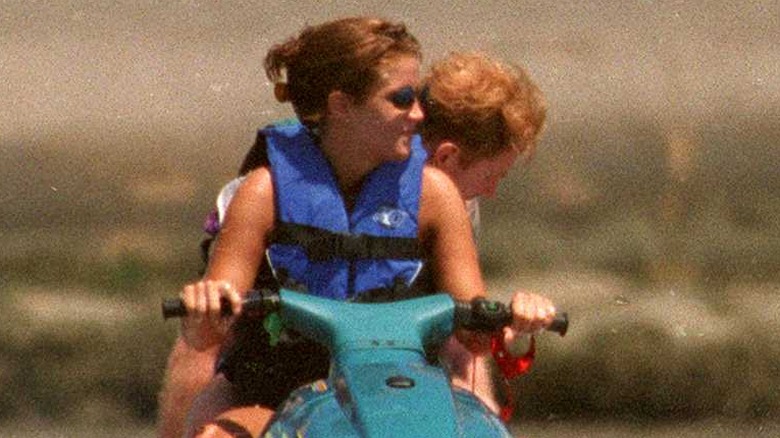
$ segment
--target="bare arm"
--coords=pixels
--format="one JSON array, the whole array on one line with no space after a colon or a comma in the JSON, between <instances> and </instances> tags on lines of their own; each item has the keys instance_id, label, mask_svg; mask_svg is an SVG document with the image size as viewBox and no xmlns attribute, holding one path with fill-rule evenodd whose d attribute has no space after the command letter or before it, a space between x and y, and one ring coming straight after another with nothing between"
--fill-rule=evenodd
<instances>
[{"instance_id":1,"label":"bare arm","mask_svg":"<svg viewBox=\"0 0 780 438\"><path fill-rule=\"evenodd\" d=\"M476 297L487 295L486 288L479 266L477 252L465 206L459 193L449 178L443 173L434 168L426 168L423 177L423 192L421 200L420 218L421 238L429 252L435 275L437 288L449 293L455 298L461 300L470 300ZM519 334L537 331L549 325L555 315L555 309L551 302L546 298L519 290L513 296L511 305L514 317L513 327L505 331L505 339L510 344ZM459 332L457 338L473 352L483 352L489 347L487 336Z\"/></svg>"},{"instance_id":2,"label":"bare arm","mask_svg":"<svg viewBox=\"0 0 780 438\"><path fill-rule=\"evenodd\" d=\"M464 203L455 185L445 173L433 167L426 167L423 173L423 179L420 212L420 228L422 242L428 251L435 275L437 289L448 292L458 300L468 300L480 296L486 296L486 288L479 268L477 252L470 224Z\"/></svg>"},{"instance_id":3,"label":"bare arm","mask_svg":"<svg viewBox=\"0 0 780 438\"><path fill-rule=\"evenodd\" d=\"M267 235L273 226L275 213L273 189L270 173L267 168L261 168L251 172L238 190L228 209L222 230L205 275L206 280L230 282L239 292L244 292L251 288L255 279L267 245Z\"/></svg>"},{"instance_id":4,"label":"bare arm","mask_svg":"<svg viewBox=\"0 0 780 438\"><path fill-rule=\"evenodd\" d=\"M221 316L221 297L229 300L234 314L240 313L241 303L241 294L252 287L267 245L266 239L274 223L274 199L270 173L267 168L260 168L250 174L238 190L230 205L216 246L203 280L184 286L181 296L187 310L187 316L182 319L181 334L186 343L197 350L202 351L220 344L224 341L232 319L226 319Z\"/></svg>"}]
</instances>

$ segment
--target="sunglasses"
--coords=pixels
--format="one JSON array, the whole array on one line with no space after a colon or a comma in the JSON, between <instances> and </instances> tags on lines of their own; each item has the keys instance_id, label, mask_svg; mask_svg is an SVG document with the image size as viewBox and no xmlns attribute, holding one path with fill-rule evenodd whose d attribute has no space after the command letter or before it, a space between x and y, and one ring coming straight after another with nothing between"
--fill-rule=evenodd
<instances>
[{"instance_id":1,"label":"sunglasses","mask_svg":"<svg viewBox=\"0 0 780 438\"><path fill-rule=\"evenodd\" d=\"M427 95L427 86L420 91L411 86L406 86L391 94L388 99L397 109L404 110L410 109L418 99L421 105Z\"/></svg>"}]
</instances>

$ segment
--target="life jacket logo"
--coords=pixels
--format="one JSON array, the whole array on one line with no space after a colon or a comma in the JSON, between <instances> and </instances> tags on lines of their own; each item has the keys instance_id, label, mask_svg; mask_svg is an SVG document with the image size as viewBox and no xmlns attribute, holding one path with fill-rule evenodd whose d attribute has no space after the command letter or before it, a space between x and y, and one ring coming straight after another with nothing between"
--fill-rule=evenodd
<instances>
[{"instance_id":1,"label":"life jacket logo","mask_svg":"<svg viewBox=\"0 0 780 438\"><path fill-rule=\"evenodd\" d=\"M373 216L373 220L386 228L395 229L399 227L409 216L408 212L392 207L380 207L378 211Z\"/></svg>"}]
</instances>

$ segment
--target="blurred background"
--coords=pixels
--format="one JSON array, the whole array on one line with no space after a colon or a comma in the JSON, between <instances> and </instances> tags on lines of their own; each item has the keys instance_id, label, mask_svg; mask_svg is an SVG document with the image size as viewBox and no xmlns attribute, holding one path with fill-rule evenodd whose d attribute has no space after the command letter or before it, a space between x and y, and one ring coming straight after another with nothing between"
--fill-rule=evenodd
<instances>
[{"instance_id":1,"label":"blurred background","mask_svg":"<svg viewBox=\"0 0 780 438\"><path fill-rule=\"evenodd\" d=\"M159 301L199 275L201 224L220 186L234 175L259 126L291 114L288 108L275 102L261 66L268 47L297 33L305 25L347 15L377 15L406 22L425 48L425 65L455 50L476 50L525 67L546 95L550 108L547 128L533 164L515 169L495 199L484 202L481 252L492 293L504 298L521 286L550 296L572 315L572 329L567 337L540 336L535 370L513 384L520 397L514 427L527 436L635 436L758 436L776 436L780 401L780 273L780 50L780 4L777 0L715 1L452 1L446 2L364 1L39 1L4 0L0 14L0 376L0 436L103 436L120 427L133 427L139 436L151 436L163 369L177 326L159 317Z\"/></svg>"}]
</instances>

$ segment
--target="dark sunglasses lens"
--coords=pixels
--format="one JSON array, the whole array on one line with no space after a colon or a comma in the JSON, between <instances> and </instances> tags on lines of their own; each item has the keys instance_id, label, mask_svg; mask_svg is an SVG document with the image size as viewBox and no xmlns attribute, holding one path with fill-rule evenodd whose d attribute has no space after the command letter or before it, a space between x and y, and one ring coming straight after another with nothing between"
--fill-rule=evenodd
<instances>
[{"instance_id":1,"label":"dark sunglasses lens","mask_svg":"<svg viewBox=\"0 0 780 438\"><path fill-rule=\"evenodd\" d=\"M391 103L396 107L400 109L407 109L411 108L417 98L415 89L412 87L404 87L391 95L390 98Z\"/></svg>"}]
</instances>

